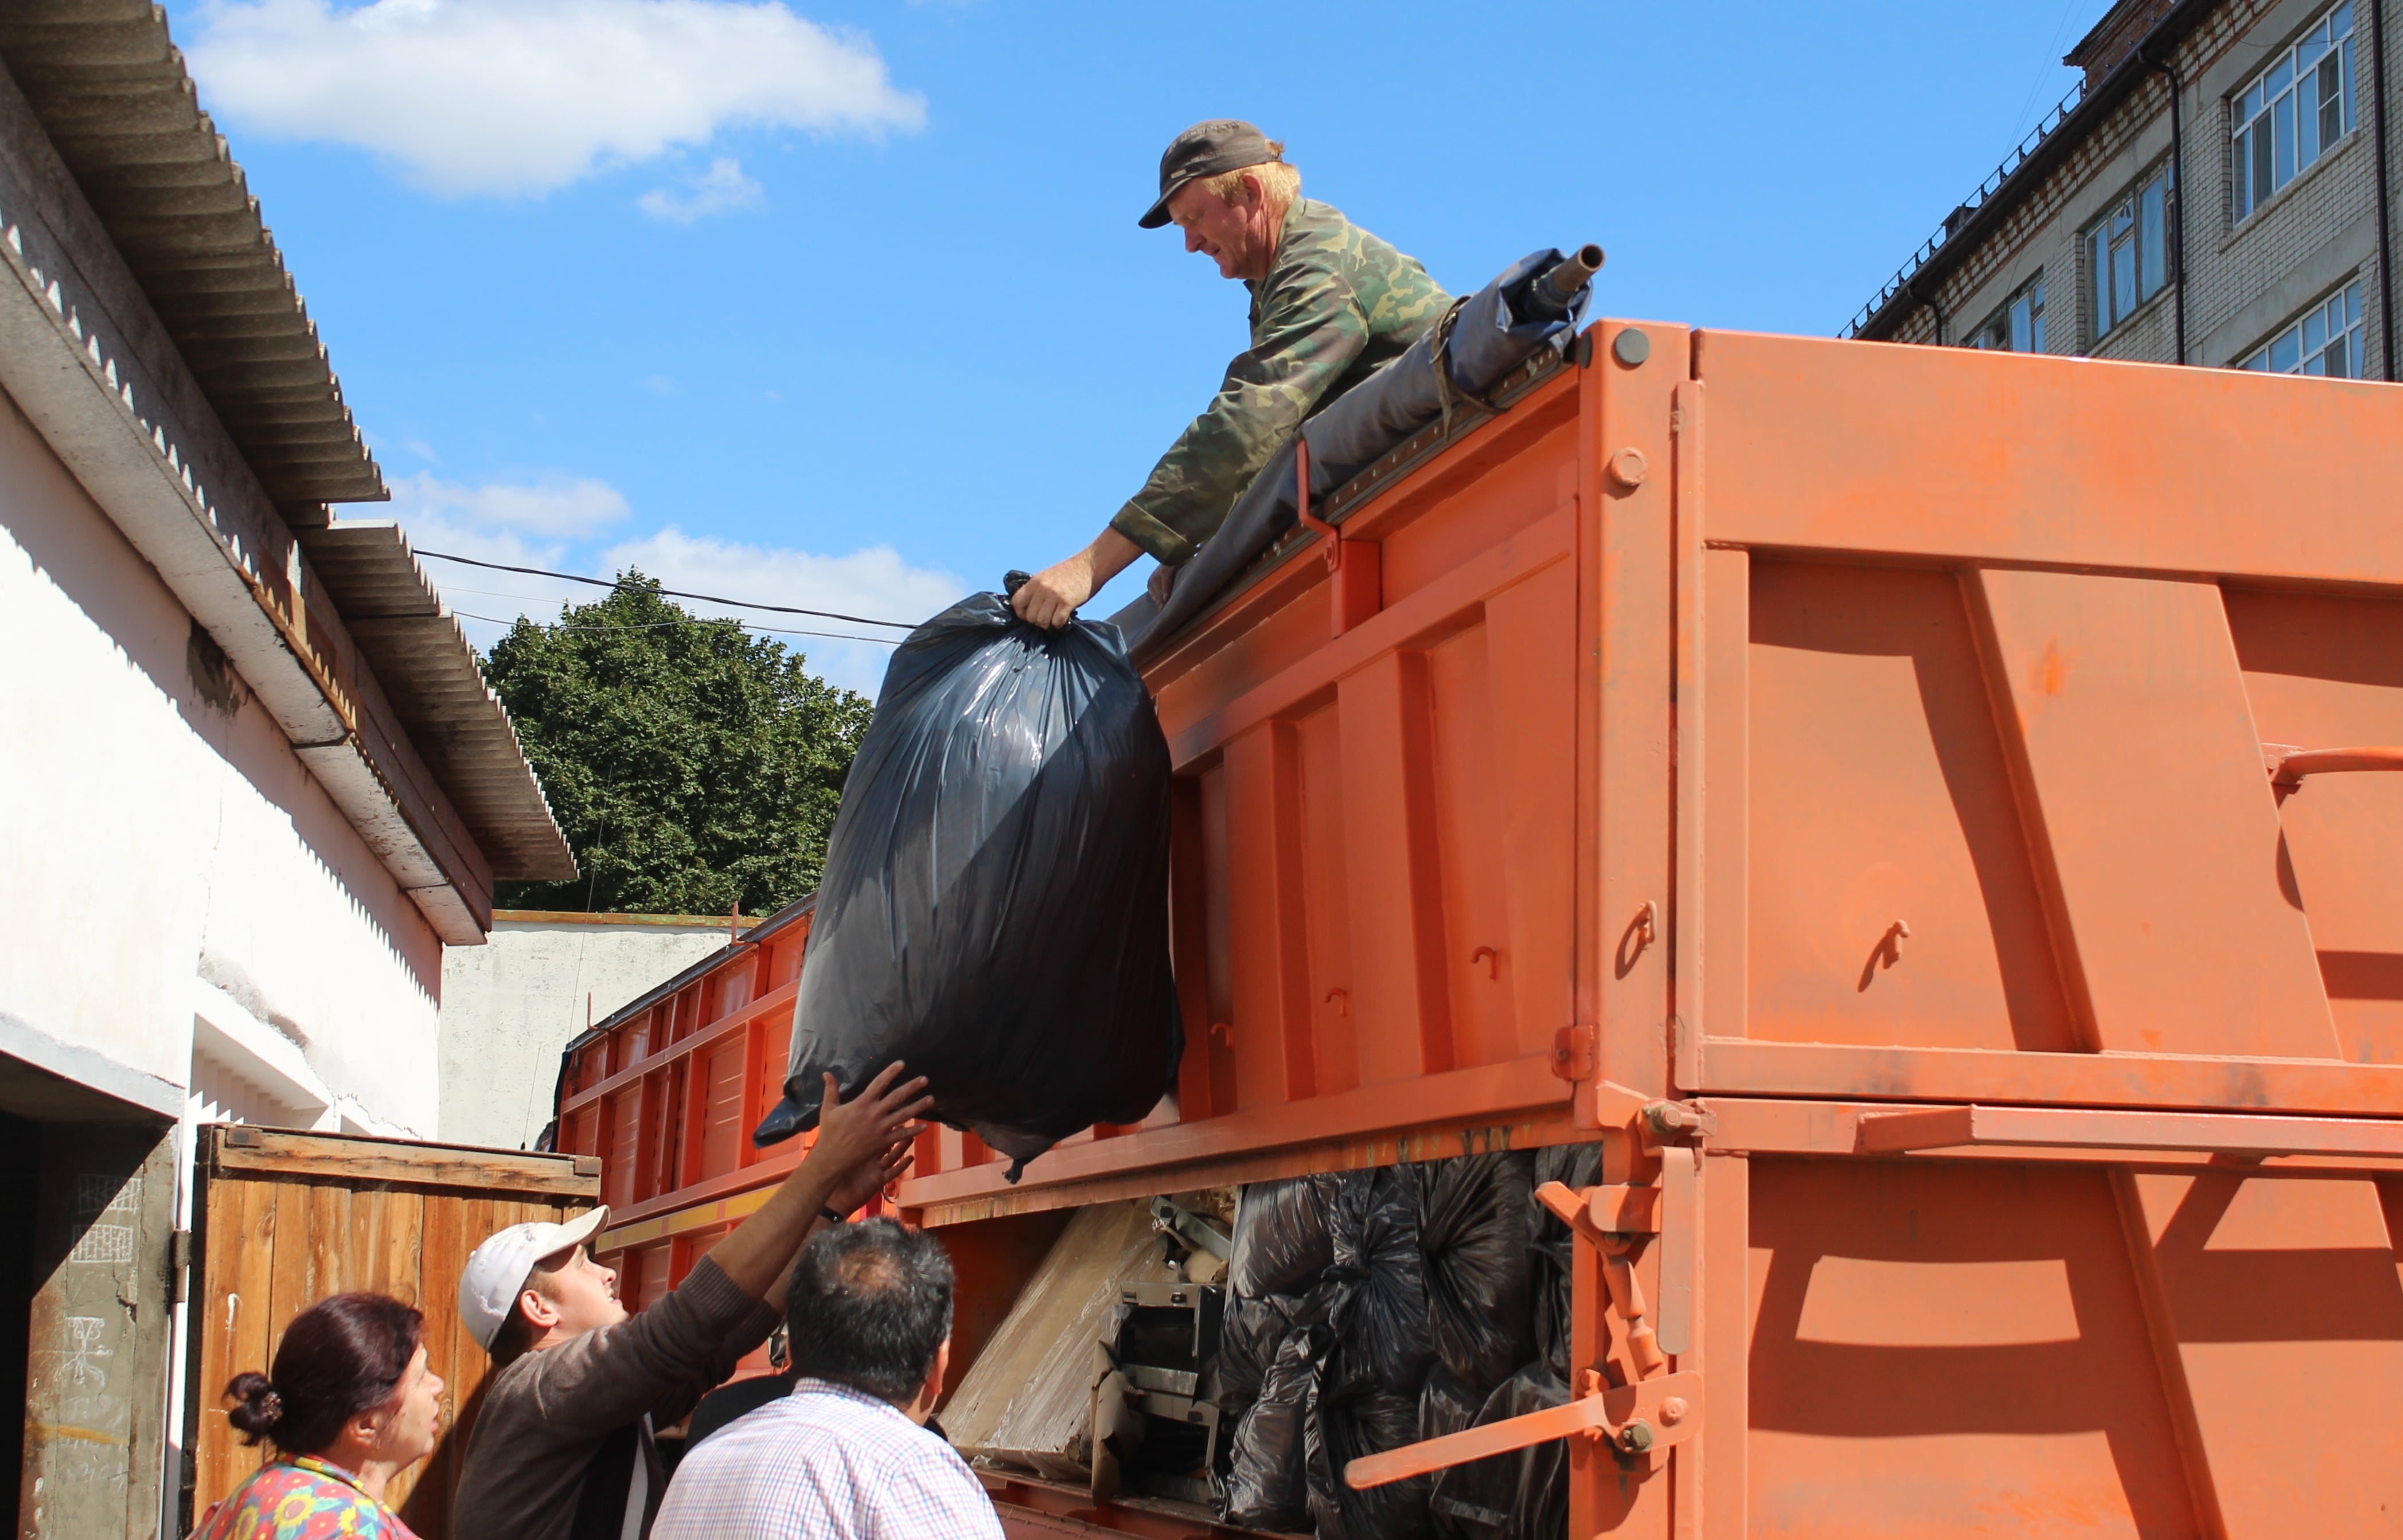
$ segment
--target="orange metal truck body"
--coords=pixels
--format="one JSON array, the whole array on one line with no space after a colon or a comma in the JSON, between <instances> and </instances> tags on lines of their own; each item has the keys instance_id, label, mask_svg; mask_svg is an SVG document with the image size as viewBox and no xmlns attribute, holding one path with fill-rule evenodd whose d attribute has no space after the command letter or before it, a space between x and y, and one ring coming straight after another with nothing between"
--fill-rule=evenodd
<instances>
[{"instance_id":1,"label":"orange metal truck body","mask_svg":"<svg viewBox=\"0 0 2403 1540\"><path fill-rule=\"evenodd\" d=\"M1176 1094L1139 1128L1095 1130L1034 1162L1015 1186L971 1136L929 1134L897 1206L957 1239L965 1296L1023 1277L1026 1215L1087 1202L1502 1147L1603 1139L1608 1157L1579 1258L1575 1361L1597 1371L1572 1450L1572 1533L1659 1536L2370 1535L2403 1531L2403 782L2376 756L2290 761L2293 752L2403 745L2403 392L2382 385L1603 323L1501 414L1410 446L1322 510L1371 554L1366 599L1302 534L1146 664L1178 771L1174 938L1189 1041ZM562 1147L604 1155L626 1256L724 1224L792 1155L688 1144L671 1173L622 1098L737 1104L751 1117L774 1097L788 974L754 958L757 992L689 1037L715 1057L652 1047L573 1075ZM1016 1483L1000 1492L1021 1532L1203 1533ZM1654 1372L1632 1348L1628 1284L1667 1358ZM1613 1452L1638 1399L1652 1450Z\"/></svg>"}]
</instances>

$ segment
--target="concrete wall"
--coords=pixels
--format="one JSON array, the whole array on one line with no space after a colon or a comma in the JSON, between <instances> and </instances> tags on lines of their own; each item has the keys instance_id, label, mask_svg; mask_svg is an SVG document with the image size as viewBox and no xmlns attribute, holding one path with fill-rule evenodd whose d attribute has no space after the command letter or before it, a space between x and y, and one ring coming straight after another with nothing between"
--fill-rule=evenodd
<instances>
[{"instance_id":1,"label":"concrete wall","mask_svg":"<svg viewBox=\"0 0 2403 1540\"><path fill-rule=\"evenodd\" d=\"M0 1049L174 1117L191 1083L197 1019L269 1045L364 1120L430 1138L438 1123L436 1020L441 947L421 914L298 761L285 737L193 625L184 609L6 397L0 397L0 718L13 725L0 765L0 864L12 879L0 893Z\"/></svg>"},{"instance_id":2,"label":"concrete wall","mask_svg":"<svg viewBox=\"0 0 2403 1540\"><path fill-rule=\"evenodd\" d=\"M500 910L486 947L448 949L443 966L440 1037L442 1141L514 1148L530 1147L551 1116L561 1052L573 1037L637 996L729 943L727 917L551 914Z\"/></svg>"},{"instance_id":3,"label":"concrete wall","mask_svg":"<svg viewBox=\"0 0 2403 1540\"><path fill-rule=\"evenodd\" d=\"M2366 0L2356 0L2358 128L2240 223L2233 216L2229 164L2231 97L2299 33L2327 13L2331 0L2227 0L2178 47L2173 60L2181 78L2188 362L2215 368L2237 363L2346 279L2363 281L2365 378L2382 372L2374 175L2376 110ZM1948 342L1958 342L2039 269L2048 284L2048 352L2161 363L2175 359L2174 282L2098 341L2090 319L2092 275L2083 270L2081 235L2119 197L2172 152L2168 83L2158 75L2119 104L1937 289ZM2390 133L2403 143L2403 60L2390 59L2387 93ZM1896 340L1932 340L1934 315L1924 306L1907 319ZM2393 191L2403 200L2403 171Z\"/></svg>"}]
</instances>

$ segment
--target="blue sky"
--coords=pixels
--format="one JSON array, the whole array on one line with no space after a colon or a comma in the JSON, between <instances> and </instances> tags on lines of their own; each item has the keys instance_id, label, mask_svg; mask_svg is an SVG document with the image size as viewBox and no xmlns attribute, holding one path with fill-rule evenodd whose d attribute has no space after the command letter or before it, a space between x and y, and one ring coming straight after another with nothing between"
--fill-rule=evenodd
<instances>
[{"instance_id":1,"label":"blue sky","mask_svg":"<svg viewBox=\"0 0 2403 1540\"><path fill-rule=\"evenodd\" d=\"M681 588L905 619L1081 546L1135 487L1244 342L1244 295L1169 233L1136 229L1165 140L1200 117L1245 116L1285 141L1311 194L1333 202L1464 291L1533 247L1597 240L1609 250L1599 311L1697 325L1832 334L2073 82L2058 58L2104 10L2104 0L1979 6L1702 4L1039 5L1024 0L170 0L172 25L299 284L396 501L338 512L402 519L421 546L603 575L632 560ZM428 562L459 611L552 615L563 585ZM882 647L797 638L830 678L872 691Z\"/></svg>"}]
</instances>

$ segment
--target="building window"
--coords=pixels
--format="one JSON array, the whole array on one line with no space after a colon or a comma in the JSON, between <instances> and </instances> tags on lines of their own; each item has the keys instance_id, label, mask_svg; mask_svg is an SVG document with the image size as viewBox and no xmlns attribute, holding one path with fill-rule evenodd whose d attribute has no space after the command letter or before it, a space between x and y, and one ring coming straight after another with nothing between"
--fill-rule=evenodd
<instances>
[{"instance_id":1,"label":"building window","mask_svg":"<svg viewBox=\"0 0 2403 1540\"><path fill-rule=\"evenodd\" d=\"M2245 359L2237 367L2257 371L2358 379L2363 375L2361 285L2357 280L2314 307Z\"/></svg>"},{"instance_id":2,"label":"building window","mask_svg":"<svg viewBox=\"0 0 2403 1540\"><path fill-rule=\"evenodd\" d=\"M2234 218L2241 221L2355 126L2354 13L2351 0L2344 0L2286 50L2235 100L2232 110L2231 177Z\"/></svg>"},{"instance_id":3,"label":"building window","mask_svg":"<svg viewBox=\"0 0 2403 1540\"><path fill-rule=\"evenodd\" d=\"M2045 291L2044 278L2040 272L2011 298L1969 338L1966 345L1974 348L2025 353L2046 352Z\"/></svg>"},{"instance_id":4,"label":"building window","mask_svg":"<svg viewBox=\"0 0 2403 1540\"><path fill-rule=\"evenodd\" d=\"M2172 274L2168 233L2171 168L2165 164L2147 176L2086 233L2086 243L2093 302L2093 336L2098 341L2165 285Z\"/></svg>"}]
</instances>

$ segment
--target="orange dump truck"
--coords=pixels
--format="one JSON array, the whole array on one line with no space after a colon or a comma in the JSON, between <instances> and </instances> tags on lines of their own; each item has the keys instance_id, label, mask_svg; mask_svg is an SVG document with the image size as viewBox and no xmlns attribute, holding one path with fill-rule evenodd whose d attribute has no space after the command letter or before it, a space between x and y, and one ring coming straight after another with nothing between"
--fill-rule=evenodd
<instances>
[{"instance_id":1,"label":"orange dump truck","mask_svg":"<svg viewBox=\"0 0 2403 1540\"><path fill-rule=\"evenodd\" d=\"M946 1238L961 1268L958 1373L1002 1338L1064 1226L1126 1200L1500 1149L1599 1143L1599 1181L1543 1195L1577 1233L1568 1404L1361 1461L1354 1485L1565 1436L1570 1533L1683 1537L2054 1534L2352 1537L2403 1530L2403 392L2378 384L1725 333L1610 320L1462 416L1405 444L1317 510L1337 536L1296 532L1193 624L1141 651L1178 770L1173 932L1188 1041L1176 1090L1141 1127L1095 1129L1033 1162L1019 1184L969 1135L930 1133L895 1203ZM604 1157L612 1249L648 1298L796 1158L743 1137L775 1098L806 914L791 913L571 1049L560 1147ZM1097 1499L1072 1471L987 1470L1013 1533L1225 1534L1195 1503Z\"/></svg>"}]
</instances>

